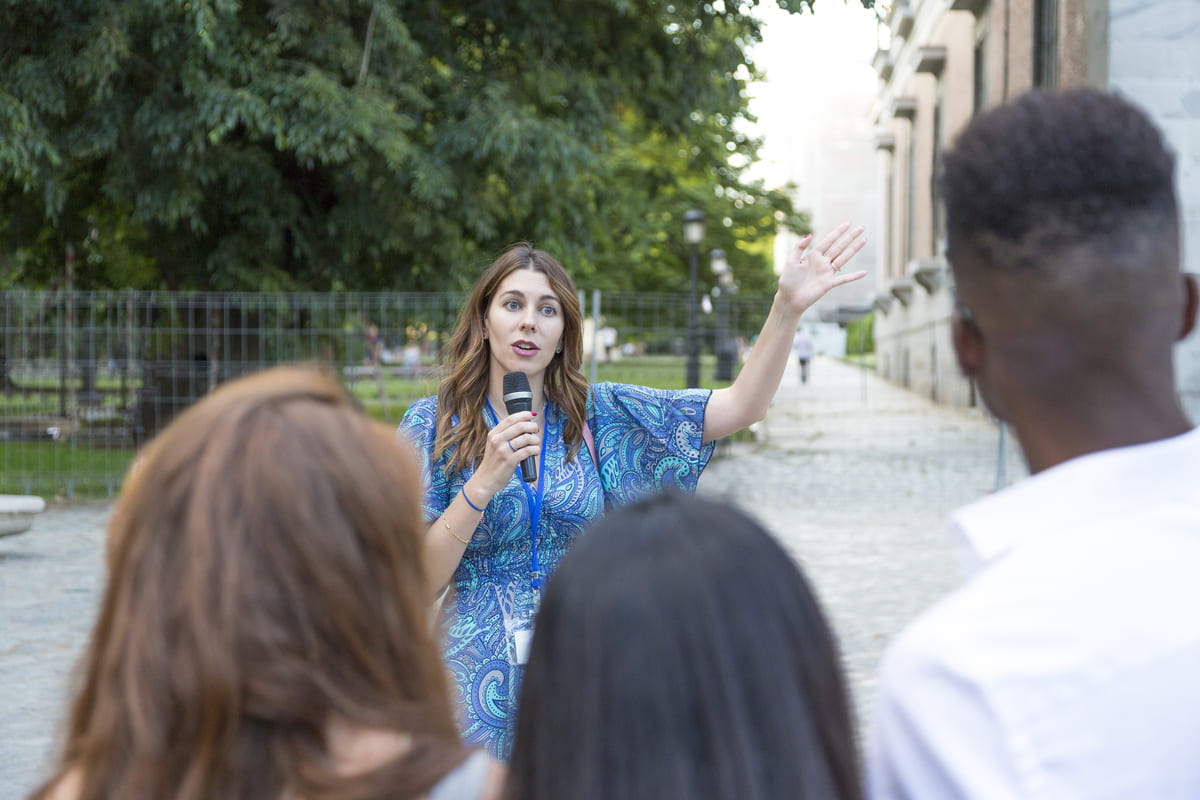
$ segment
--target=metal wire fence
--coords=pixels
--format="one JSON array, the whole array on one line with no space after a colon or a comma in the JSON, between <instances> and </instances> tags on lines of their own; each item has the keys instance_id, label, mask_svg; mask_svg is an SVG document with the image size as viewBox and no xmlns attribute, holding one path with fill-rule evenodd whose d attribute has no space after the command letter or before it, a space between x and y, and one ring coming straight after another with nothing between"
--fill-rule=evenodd
<instances>
[{"instance_id":1,"label":"metal wire fence","mask_svg":"<svg viewBox=\"0 0 1200 800\"><path fill-rule=\"evenodd\" d=\"M9 291L0 295L0 493L34 493L54 497L113 496L136 449L190 404L221 383L238 376L282 363L316 363L336 372L373 415L396 421L413 399L437 392L441 355L465 299L461 293L221 293L38 291ZM667 388L684 386L683 356L688 338L686 295L579 292L584 309L585 368L593 379L613 379ZM757 331L769 307L770 297L726 297L705 305L697 332L707 368L720 357L731 361ZM378 362L370 358L373 325L382 345Z\"/></svg>"}]
</instances>

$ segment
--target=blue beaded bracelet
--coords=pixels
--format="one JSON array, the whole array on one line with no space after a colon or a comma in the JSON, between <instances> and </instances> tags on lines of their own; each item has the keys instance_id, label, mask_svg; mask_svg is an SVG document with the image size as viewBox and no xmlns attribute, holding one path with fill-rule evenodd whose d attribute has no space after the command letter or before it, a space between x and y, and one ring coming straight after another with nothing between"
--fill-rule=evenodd
<instances>
[{"instance_id":1,"label":"blue beaded bracelet","mask_svg":"<svg viewBox=\"0 0 1200 800\"><path fill-rule=\"evenodd\" d=\"M478 512L483 513L484 509L477 506L469 499L465 492L465 487L460 489L460 493L464 500L470 507Z\"/></svg>"}]
</instances>

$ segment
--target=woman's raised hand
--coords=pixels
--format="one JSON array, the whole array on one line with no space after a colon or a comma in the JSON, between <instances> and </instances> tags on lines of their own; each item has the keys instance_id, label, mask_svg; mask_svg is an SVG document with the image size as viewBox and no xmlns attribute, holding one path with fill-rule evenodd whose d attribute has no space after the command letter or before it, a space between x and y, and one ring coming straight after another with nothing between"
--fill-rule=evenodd
<instances>
[{"instance_id":1,"label":"woman's raised hand","mask_svg":"<svg viewBox=\"0 0 1200 800\"><path fill-rule=\"evenodd\" d=\"M542 438L541 429L531 411L521 411L501 419L488 433L483 458L470 481L472 490L470 496L477 504L480 499L476 496L485 494L488 501L508 483L519 463L527 457L539 457Z\"/></svg>"},{"instance_id":2,"label":"woman's raised hand","mask_svg":"<svg viewBox=\"0 0 1200 800\"><path fill-rule=\"evenodd\" d=\"M799 242L779 279L779 291L785 301L797 311L802 313L832 289L864 277L866 272L841 273L842 268L865 246L864 228L860 226L851 228L850 223L843 223L811 248L813 237L811 233Z\"/></svg>"}]
</instances>

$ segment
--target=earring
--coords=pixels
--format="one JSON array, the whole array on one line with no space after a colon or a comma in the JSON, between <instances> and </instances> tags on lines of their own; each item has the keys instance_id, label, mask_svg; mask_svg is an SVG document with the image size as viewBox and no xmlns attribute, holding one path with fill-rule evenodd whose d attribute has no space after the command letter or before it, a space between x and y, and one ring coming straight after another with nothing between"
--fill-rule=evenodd
<instances>
[{"instance_id":1,"label":"earring","mask_svg":"<svg viewBox=\"0 0 1200 800\"><path fill-rule=\"evenodd\" d=\"M482 339L487 340L488 339L488 335L486 329L483 330Z\"/></svg>"},{"instance_id":2,"label":"earring","mask_svg":"<svg viewBox=\"0 0 1200 800\"><path fill-rule=\"evenodd\" d=\"M561 342L557 347L555 353L559 355L562 351L562 347Z\"/></svg>"}]
</instances>

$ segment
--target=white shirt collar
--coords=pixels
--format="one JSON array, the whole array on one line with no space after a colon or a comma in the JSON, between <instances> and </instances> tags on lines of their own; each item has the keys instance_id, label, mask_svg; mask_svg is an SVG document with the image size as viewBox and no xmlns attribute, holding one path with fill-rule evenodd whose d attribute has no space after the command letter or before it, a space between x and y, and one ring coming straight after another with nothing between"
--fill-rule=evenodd
<instances>
[{"instance_id":1,"label":"white shirt collar","mask_svg":"<svg viewBox=\"0 0 1200 800\"><path fill-rule=\"evenodd\" d=\"M962 568L969 576L1027 541L1073 528L1081 516L1100 518L1125 512L1147 498L1181 492L1183 498L1195 494L1198 472L1186 467L1164 473L1163 465L1197 460L1195 453L1200 452L1200 427L1178 436L1133 446L1105 450L1074 458L957 510L950 516L949 529ZM1200 462L1192 465L1200 471Z\"/></svg>"}]
</instances>

